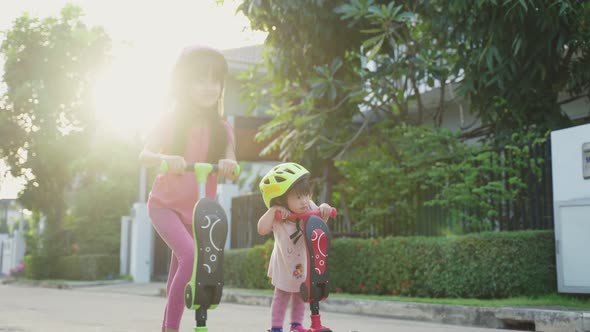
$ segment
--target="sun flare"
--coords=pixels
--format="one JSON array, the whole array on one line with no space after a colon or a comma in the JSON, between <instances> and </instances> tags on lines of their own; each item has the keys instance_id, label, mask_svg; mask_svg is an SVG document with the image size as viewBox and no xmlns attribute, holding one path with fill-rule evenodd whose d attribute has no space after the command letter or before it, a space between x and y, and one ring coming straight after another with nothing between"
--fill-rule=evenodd
<instances>
[{"instance_id":1,"label":"sun flare","mask_svg":"<svg viewBox=\"0 0 590 332\"><path fill-rule=\"evenodd\" d=\"M218 6L213 2L187 1L175 0L166 5L160 2L145 4L142 16L134 18L134 24L130 24L128 18L119 20L115 11L111 24L106 27L110 34L118 36L124 45L118 46L113 51L113 62L100 76L96 83L94 91L94 105L101 128L120 133L144 133L157 120L158 114L165 110L168 91L169 76L173 63L183 47L193 44L204 44L221 49L225 49L261 43L264 35L245 31L249 21L242 15L234 15L239 2L227 0L223 6ZM107 15L108 6L99 7L93 3L93 12ZM121 10L131 10L130 5L125 3Z\"/></svg>"},{"instance_id":2,"label":"sun flare","mask_svg":"<svg viewBox=\"0 0 590 332\"><path fill-rule=\"evenodd\" d=\"M139 50L130 49L118 53L109 67L104 70L97 80L94 89L94 104L96 112L96 117L100 128L121 133L135 134L146 129L153 120L154 115L164 108L166 96L166 85L167 77L164 64L151 57L142 57Z\"/></svg>"},{"instance_id":3,"label":"sun flare","mask_svg":"<svg viewBox=\"0 0 590 332\"><path fill-rule=\"evenodd\" d=\"M62 8L69 3L80 7L85 14L84 20L88 25L102 27L113 42L112 61L99 75L93 85L93 102L100 135L116 135L128 138L143 137L156 122L160 114L166 110L170 70L182 47L193 44L204 44L220 49L234 48L262 43L267 34L260 32L253 32L248 29L249 21L242 15L236 15L236 8L242 2L237 0L225 0L223 6L217 6L216 1L188 0L147 1L87 0L20 0L3 3L0 18L0 30L4 31L10 29L15 19L26 12L32 17L58 16ZM15 197L24 182L3 175L7 167L0 164L0 197Z\"/></svg>"}]
</instances>

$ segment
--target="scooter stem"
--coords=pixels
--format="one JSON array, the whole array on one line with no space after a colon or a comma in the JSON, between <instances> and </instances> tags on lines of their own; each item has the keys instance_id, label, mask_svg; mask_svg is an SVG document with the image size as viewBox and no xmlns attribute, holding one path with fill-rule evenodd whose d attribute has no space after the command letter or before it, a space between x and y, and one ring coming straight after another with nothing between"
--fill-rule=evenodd
<instances>
[{"instance_id":1,"label":"scooter stem","mask_svg":"<svg viewBox=\"0 0 590 332\"><path fill-rule=\"evenodd\" d=\"M204 163L195 163L192 165L196 175L197 181L199 185L204 184L206 183L208 175L213 171L214 167L212 164Z\"/></svg>"}]
</instances>

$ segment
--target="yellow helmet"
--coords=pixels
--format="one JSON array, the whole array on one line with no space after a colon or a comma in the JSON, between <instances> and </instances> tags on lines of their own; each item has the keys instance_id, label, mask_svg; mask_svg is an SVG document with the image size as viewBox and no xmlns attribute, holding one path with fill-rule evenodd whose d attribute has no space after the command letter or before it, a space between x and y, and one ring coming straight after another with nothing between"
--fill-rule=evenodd
<instances>
[{"instance_id":1,"label":"yellow helmet","mask_svg":"<svg viewBox=\"0 0 590 332\"><path fill-rule=\"evenodd\" d=\"M302 166L296 163L289 162L280 164L272 168L262 179L259 184L259 187L261 191L265 205L269 208L272 199L281 196L287 192L295 182L305 176L310 174L309 171Z\"/></svg>"}]
</instances>

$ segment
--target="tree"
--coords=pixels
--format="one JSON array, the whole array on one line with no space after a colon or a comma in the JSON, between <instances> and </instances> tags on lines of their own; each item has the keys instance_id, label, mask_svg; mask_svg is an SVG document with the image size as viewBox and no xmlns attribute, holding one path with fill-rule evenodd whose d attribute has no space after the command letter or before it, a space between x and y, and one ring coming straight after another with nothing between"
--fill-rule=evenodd
<instances>
[{"instance_id":1,"label":"tree","mask_svg":"<svg viewBox=\"0 0 590 332\"><path fill-rule=\"evenodd\" d=\"M369 58L382 54L386 56L385 64L404 56L410 61L396 63L393 67L381 65L379 69L396 76L396 68L407 68L406 77L416 76L418 84L426 82L429 87L438 86L443 96L446 84L459 82L459 94L470 101L472 110L487 128L487 134L497 141L507 141L513 132L526 132L533 129L541 132L570 125L569 120L561 111L560 105L589 95L590 89L590 59L589 55L590 25L587 18L590 11L590 3L577 1L509 1L481 0L469 2L461 1L390 1L352 0L338 8L344 19L350 20L358 27L369 27L363 46L370 46ZM395 25L392 14L407 9L411 24ZM418 91L414 89L413 94L419 119L423 112ZM444 105L440 103L434 114L436 125L440 125ZM395 102L396 92L391 90L388 94ZM569 98L559 98L562 93L569 93Z\"/></svg>"},{"instance_id":2,"label":"tree","mask_svg":"<svg viewBox=\"0 0 590 332\"><path fill-rule=\"evenodd\" d=\"M132 204L137 199L139 174L137 158L128 156L138 156L140 149L139 140L127 140L105 134L98 134L93 141L90 153L79 159L74 167L78 175L76 185L68 195L68 213L66 227L71 231L72 239L77 245L77 254L103 254L118 255L120 242L120 219L122 215L127 215Z\"/></svg>"},{"instance_id":3,"label":"tree","mask_svg":"<svg viewBox=\"0 0 590 332\"><path fill-rule=\"evenodd\" d=\"M73 161L87 153L91 135L93 131L93 111L90 95L94 76L108 58L110 39L101 28L88 26L82 22L82 9L69 5L63 8L59 17L35 18L25 14L15 20L12 27L6 33L0 49L5 58L3 81L7 87L0 104L0 151L10 168L13 176L24 176L28 181L18 200L26 208L45 215L48 239L61 233L65 210L65 193L74 176L72 169ZM50 241L46 244L56 244L60 241Z\"/></svg>"},{"instance_id":4,"label":"tree","mask_svg":"<svg viewBox=\"0 0 590 332\"><path fill-rule=\"evenodd\" d=\"M564 0L558 1L504 1L482 0L468 2L456 0L445 3L446 12L436 23L438 29L451 31L451 37L459 41L457 66L465 71L461 85L461 93L470 99L474 110L485 123L489 124L497 139L508 140L512 132L535 130L543 131L562 128L569 125L569 120L561 111L560 105L590 95L590 2ZM559 94L570 94L565 100Z\"/></svg>"},{"instance_id":5,"label":"tree","mask_svg":"<svg viewBox=\"0 0 590 332\"><path fill-rule=\"evenodd\" d=\"M338 121L341 113L348 121L355 111L343 103L347 100L344 82L353 80L353 73L350 67L345 67L343 59L347 51L357 43L359 33L341 28L342 24L337 16L332 13L332 6L326 5L324 1L244 1L239 8L250 20L253 29L261 30L269 33L266 41L265 66L269 75L262 77L263 83L257 83L248 91L253 105L260 105L260 101L271 100L273 107L267 111L276 118L260 133L260 139L266 139L278 134L277 138L270 143L268 150L280 148L282 159L298 160L304 158L310 165L312 160L328 159L337 153L336 144L332 143L336 138L351 129L349 121L344 122L348 125L342 128L343 122ZM268 90L256 90L255 86L271 86Z\"/></svg>"},{"instance_id":6,"label":"tree","mask_svg":"<svg viewBox=\"0 0 590 332\"><path fill-rule=\"evenodd\" d=\"M460 1L406 1L352 0L337 4L321 0L291 1L245 0L239 8L250 20L252 28L267 32L265 63L271 88L267 91L250 89L249 94L259 104L266 99L273 103L270 113L276 118L260 130L261 139L280 134L268 149L281 148L283 158L299 158L305 151L313 156L339 157L366 133L372 120L388 120L398 124L420 125L431 123L435 127L440 127L447 106L444 100L445 89L451 84L459 84L461 96L471 101L472 109L489 129L487 133L507 137L514 131L555 129L568 125L568 121L561 112L559 94L567 91L575 98L587 96L590 88L588 41L590 37L588 18L590 3L577 1L509 1L481 0L470 2ZM441 96L438 105L427 111L422 102L422 92L437 87ZM362 130L352 122L360 120ZM311 147L318 143L317 154ZM372 130L368 135L380 133ZM363 116L372 112L372 117Z\"/></svg>"},{"instance_id":7,"label":"tree","mask_svg":"<svg viewBox=\"0 0 590 332\"><path fill-rule=\"evenodd\" d=\"M427 125L436 129L441 126L448 105L444 98L445 90L458 85L460 96L470 101L471 109L484 124L474 132L503 146L514 132L540 131L564 127L571 124L561 112L559 94L569 91L571 99L588 96L590 85L589 18L589 2L563 0L551 2L543 1L450 0L419 1L351 0L336 3L322 0L307 0L295 2L287 0L245 0L239 8L250 20L252 28L267 32L265 64L268 82L253 84L246 92L256 106L271 100L269 112L275 118L259 130L259 138L277 137L268 146L268 150L280 148L283 159L303 160L310 164L330 165L331 161L358 157L357 148L365 148L376 141L385 143L381 151L388 153L396 164L413 164L417 156L390 134L394 128ZM422 93L436 88L441 95L436 106L428 109L423 105ZM379 199L380 189L376 188L371 199ZM429 136L437 140L445 134ZM360 158L358 166L367 160ZM261 85L272 88L259 89Z\"/></svg>"},{"instance_id":8,"label":"tree","mask_svg":"<svg viewBox=\"0 0 590 332\"><path fill-rule=\"evenodd\" d=\"M428 10L428 4L408 1L404 6L389 2L382 5L371 0L340 3L321 1L302 1L295 4L288 1L245 1L240 8L250 20L253 28L268 32L266 60L270 90L255 89L262 84L258 83L248 90L255 106L266 100L272 100L272 106L269 112L275 118L260 130L259 139L276 138L268 145L268 150L279 148L284 159L301 159L308 164L319 165L325 180L332 180L325 174L336 173L332 165L333 160L344 158L345 154L358 146L364 146L373 136L390 142L387 132L374 124L379 121L388 121L393 125L433 123L437 127L441 125L445 106L442 98L435 114L427 114L421 98L425 86L442 87L442 96L446 85L452 83L456 53L449 38L433 38L433 33L442 34L434 30L428 16L420 16L415 13ZM397 154L395 145L392 141L389 147Z\"/></svg>"}]
</instances>

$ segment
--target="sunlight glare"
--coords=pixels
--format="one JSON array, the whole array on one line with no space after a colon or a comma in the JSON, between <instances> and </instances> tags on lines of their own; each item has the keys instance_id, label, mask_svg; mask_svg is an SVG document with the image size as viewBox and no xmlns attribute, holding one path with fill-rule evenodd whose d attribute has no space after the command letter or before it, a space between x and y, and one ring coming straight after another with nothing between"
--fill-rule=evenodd
<instances>
[{"instance_id":1,"label":"sunlight glare","mask_svg":"<svg viewBox=\"0 0 590 332\"><path fill-rule=\"evenodd\" d=\"M165 5L161 2L149 3L142 3L142 15L134 17L134 22L130 23L128 14L138 8L130 3L122 3L118 11L107 13L111 6L101 6L96 3L86 3L90 12L99 17L111 16L111 23L105 26L110 33L133 45L128 47L119 46L113 50L113 62L96 83L94 95L98 121L108 132L134 134L143 134L156 121L159 114L166 110L166 103L169 86L169 76L173 63L183 47L195 44L203 44L222 49L232 48L262 43L263 35L245 31L249 21L242 15L234 15L239 2L228 0L223 7L210 2L174 0Z\"/></svg>"},{"instance_id":2,"label":"sunlight glare","mask_svg":"<svg viewBox=\"0 0 590 332\"><path fill-rule=\"evenodd\" d=\"M106 69L96 82L94 93L96 113L99 126L107 130L113 131L118 134L127 134L132 136L147 129L152 122L155 114L164 109L167 92L166 82L168 82L167 67L158 57L149 56L138 49L128 49L123 51L119 51L111 66Z\"/></svg>"}]
</instances>

